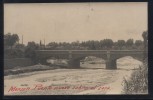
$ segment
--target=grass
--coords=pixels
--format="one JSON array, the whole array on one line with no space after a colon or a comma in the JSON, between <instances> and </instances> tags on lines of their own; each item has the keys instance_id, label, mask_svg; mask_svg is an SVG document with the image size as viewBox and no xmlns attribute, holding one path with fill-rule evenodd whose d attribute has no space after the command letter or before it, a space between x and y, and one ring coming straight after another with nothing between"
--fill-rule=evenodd
<instances>
[{"instance_id":1,"label":"grass","mask_svg":"<svg viewBox=\"0 0 153 100\"><path fill-rule=\"evenodd\" d=\"M122 93L125 94L147 94L148 92L148 67L147 63L142 64L144 65L139 66L139 68L132 73L130 78L129 79L125 79L124 77L123 84L123 89Z\"/></svg>"}]
</instances>

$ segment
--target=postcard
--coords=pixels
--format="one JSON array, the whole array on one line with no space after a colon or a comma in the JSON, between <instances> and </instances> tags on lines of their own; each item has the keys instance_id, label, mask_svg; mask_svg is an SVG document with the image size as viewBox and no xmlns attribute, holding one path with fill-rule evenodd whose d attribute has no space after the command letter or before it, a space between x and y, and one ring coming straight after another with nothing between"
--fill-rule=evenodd
<instances>
[{"instance_id":1,"label":"postcard","mask_svg":"<svg viewBox=\"0 0 153 100\"><path fill-rule=\"evenodd\" d=\"M10 96L14 95L18 96L23 95L111 95L144 94L148 94L148 62L147 64L148 56L148 17L147 2L95 2L85 2L83 3L5 3L4 6L4 96Z\"/></svg>"}]
</instances>

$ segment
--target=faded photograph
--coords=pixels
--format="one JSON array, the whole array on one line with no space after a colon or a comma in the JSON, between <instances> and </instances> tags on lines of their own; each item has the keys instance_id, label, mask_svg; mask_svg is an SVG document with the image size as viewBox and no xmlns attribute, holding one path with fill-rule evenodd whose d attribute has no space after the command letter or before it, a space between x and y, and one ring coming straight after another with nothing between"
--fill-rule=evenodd
<instances>
[{"instance_id":1,"label":"faded photograph","mask_svg":"<svg viewBox=\"0 0 153 100\"><path fill-rule=\"evenodd\" d=\"M112 94L116 95L139 94L148 94L148 25L147 2L101 2L97 3L93 2L88 2L84 3L32 3L4 4L4 96L13 95L108 95Z\"/></svg>"}]
</instances>

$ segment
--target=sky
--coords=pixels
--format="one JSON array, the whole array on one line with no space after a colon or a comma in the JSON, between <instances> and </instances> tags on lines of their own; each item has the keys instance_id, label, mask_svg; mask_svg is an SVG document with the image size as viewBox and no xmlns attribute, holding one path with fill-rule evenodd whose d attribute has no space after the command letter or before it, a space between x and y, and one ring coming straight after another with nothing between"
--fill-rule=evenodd
<instances>
[{"instance_id":1,"label":"sky","mask_svg":"<svg viewBox=\"0 0 153 100\"><path fill-rule=\"evenodd\" d=\"M10 33L14 33L19 35L20 40L20 44L22 39L21 39L23 34L23 43L26 44L31 41L40 42L40 40L45 41L46 44L50 42L66 42L79 41L96 40L111 39L114 41L121 39L126 40L132 38L135 40L142 40L142 32L147 30L148 26L147 2L131 2L133 3L124 2L122 3L45 3L23 4L25 3L19 4L4 4L4 34Z\"/></svg>"}]
</instances>

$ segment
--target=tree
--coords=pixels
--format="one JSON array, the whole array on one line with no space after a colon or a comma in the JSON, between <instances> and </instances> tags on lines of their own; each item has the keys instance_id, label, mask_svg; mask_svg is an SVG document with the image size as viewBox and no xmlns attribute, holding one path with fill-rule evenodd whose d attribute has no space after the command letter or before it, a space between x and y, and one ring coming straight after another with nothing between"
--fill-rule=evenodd
<instances>
[{"instance_id":1,"label":"tree","mask_svg":"<svg viewBox=\"0 0 153 100\"><path fill-rule=\"evenodd\" d=\"M135 46L139 47L140 46L144 43L142 42L144 41L138 40L135 41Z\"/></svg>"},{"instance_id":2,"label":"tree","mask_svg":"<svg viewBox=\"0 0 153 100\"><path fill-rule=\"evenodd\" d=\"M94 45L96 50L99 50L100 49L100 45L99 41L94 41Z\"/></svg>"},{"instance_id":3,"label":"tree","mask_svg":"<svg viewBox=\"0 0 153 100\"><path fill-rule=\"evenodd\" d=\"M131 48L134 43L133 39L129 39L126 41L126 45L129 49L130 46Z\"/></svg>"},{"instance_id":4,"label":"tree","mask_svg":"<svg viewBox=\"0 0 153 100\"><path fill-rule=\"evenodd\" d=\"M32 58L36 57L35 56L35 50L38 50L39 48L39 44L37 44L34 42L28 42L28 44L25 50L25 57Z\"/></svg>"},{"instance_id":5,"label":"tree","mask_svg":"<svg viewBox=\"0 0 153 100\"><path fill-rule=\"evenodd\" d=\"M59 45L55 42L51 42L46 45L49 46L50 49L57 49L55 48Z\"/></svg>"},{"instance_id":6,"label":"tree","mask_svg":"<svg viewBox=\"0 0 153 100\"><path fill-rule=\"evenodd\" d=\"M142 34L142 36L144 40L144 49L146 49L148 44L147 42L148 40L148 31L144 31Z\"/></svg>"},{"instance_id":7,"label":"tree","mask_svg":"<svg viewBox=\"0 0 153 100\"><path fill-rule=\"evenodd\" d=\"M24 49L25 47L25 45L23 44L16 44L15 47L17 49Z\"/></svg>"},{"instance_id":8,"label":"tree","mask_svg":"<svg viewBox=\"0 0 153 100\"><path fill-rule=\"evenodd\" d=\"M103 45L105 49L111 49L114 43L113 43L112 39L104 39L103 41Z\"/></svg>"},{"instance_id":9,"label":"tree","mask_svg":"<svg viewBox=\"0 0 153 100\"><path fill-rule=\"evenodd\" d=\"M144 40L144 61L147 62L148 57L147 56L147 52L146 54L148 43L148 31L144 31L142 34L142 36Z\"/></svg>"},{"instance_id":10,"label":"tree","mask_svg":"<svg viewBox=\"0 0 153 100\"><path fill-rule=\"evenodd\" d=\"M94 40L90 40L86 42L87 47L91 50L95 50L96 48L94 42Z\"/></svg>"},{"instance_id":11,"label":"tree","mask_svg":"<svg viewBox=\"0 0 153 100\"><path fill-rule=\"evenodd\" d=\"M12 49L12 47L15 43L19 41L19 38L17 34L12 34L11 36L11 33L7 33L9 34L4 35L4 45L6 46L10 46Z\"/></svg>"},{"instance_id":12,"label":"tree","mask_svg":"<svg viewBox=\"0 0 153 100\"><path fill-rule=\"evenodd\" d=\"M78 40L73 42L70 44L73 46L79 46L79 44L80 44Z\"/></svg>"},{"instance_id":13,"label":"tree","mask_svg":"<svg viewBox=\"0 0 153 100\"><path fill-rule=\"evenodd\" d=\"M127 43L123 40L118 40L117 43L117 45L120 49Z\"/></svg>"},{"instance_id":14,"label":"tree","mask_svg":"<svg viewBox=\"0 0 153 100\"><path fill-rule=\"evenodd\" d=\"M93 50L97 49L96 48L93 40L90 45L90 49Z\"/></svg>"}]
</instances>

